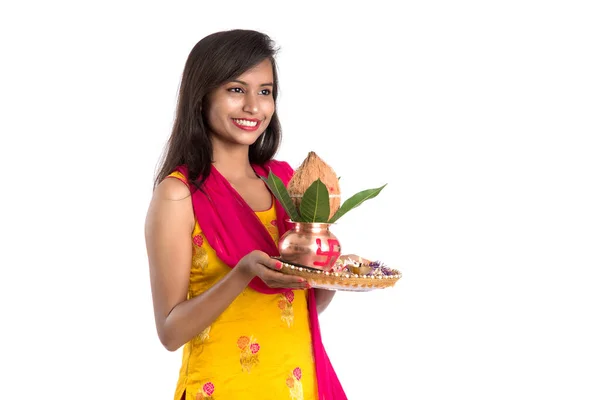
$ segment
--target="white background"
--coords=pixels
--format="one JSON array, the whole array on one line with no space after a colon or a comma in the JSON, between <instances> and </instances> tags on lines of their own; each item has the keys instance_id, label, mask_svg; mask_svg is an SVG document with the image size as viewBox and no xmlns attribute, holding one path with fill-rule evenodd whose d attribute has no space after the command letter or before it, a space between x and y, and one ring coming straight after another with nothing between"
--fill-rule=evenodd
<instances>
[{"instance_id":1,"label":"white background","mask_svg":"<svg viewBox=\"0 0 600 400\"><path fill-rule=\"evenodd\" d=\"M2 172L0 266L0 398L172 399L181 355L163 350L155 333L143 229L155 168L171 129L179 80L188 53L196 42L213 31L236 28L259 29L278 42L281 91L279 107L285 138L278 157L297 167L309 151L314 150L341 175L342 197L388 182L382 194L346 215L334 229L346 251L385 261L403 271L403 279L392 289L367 293L340 293L322 318L322 333L331 358L350 399L600 399L599 181L600 41L599 14L591 1L482 1L344 2L156 2L3 2L0 11L0 160Z\"/></svg>"}]
</instances>

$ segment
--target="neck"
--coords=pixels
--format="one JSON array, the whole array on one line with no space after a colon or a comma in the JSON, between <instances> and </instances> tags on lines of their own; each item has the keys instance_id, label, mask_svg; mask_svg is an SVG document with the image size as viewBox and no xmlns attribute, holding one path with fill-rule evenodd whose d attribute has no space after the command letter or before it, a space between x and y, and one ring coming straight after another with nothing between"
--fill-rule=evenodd
<instances>
[{"instance_id":1,"label":"neck","mask_svg":"<svg viewBox=\"0 0 600 400\"><path fill-rule=\"evenodd\" d=\"M213 165L227 180L232 181L249 177L256 177L249 160L249 146L229 143L224 143L217 140L213 140Z\"/></svg>"}]
</instances>

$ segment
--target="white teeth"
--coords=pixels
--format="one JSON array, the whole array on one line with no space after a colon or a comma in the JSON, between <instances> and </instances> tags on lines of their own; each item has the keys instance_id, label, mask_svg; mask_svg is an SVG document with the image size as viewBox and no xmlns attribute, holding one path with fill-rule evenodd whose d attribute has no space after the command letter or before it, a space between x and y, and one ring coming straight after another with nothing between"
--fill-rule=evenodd
<instances>
[{"instance_id":1,"label":"white teeth","mask_svg":"<svg viewBox=\"0 0 600 400\"><path fill-rule=\"evenodd\" d=\"M257 125L257 122L255 121L251 121L240 119L234 119L235 122L240 125L251 127L253 127Z\"/></svg>"}]
</instances>

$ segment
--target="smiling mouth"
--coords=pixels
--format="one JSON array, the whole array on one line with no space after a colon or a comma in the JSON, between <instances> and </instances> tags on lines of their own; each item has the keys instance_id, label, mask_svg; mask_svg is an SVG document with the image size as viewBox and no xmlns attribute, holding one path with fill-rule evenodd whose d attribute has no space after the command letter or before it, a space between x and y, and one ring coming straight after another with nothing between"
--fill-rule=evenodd
<instances>
[{"instance_id":1,"label":"smiling mouth","mask_svg":"<svg viewBox=\"0 0 600 400\"><path fill-rule=\"evenodd\" d=\"M232 119L233 123L239 128L249 131L253 131L257 129L260 125L260 121L257 119L234 119L236 118Z\"/></svg>"}]
</instances>

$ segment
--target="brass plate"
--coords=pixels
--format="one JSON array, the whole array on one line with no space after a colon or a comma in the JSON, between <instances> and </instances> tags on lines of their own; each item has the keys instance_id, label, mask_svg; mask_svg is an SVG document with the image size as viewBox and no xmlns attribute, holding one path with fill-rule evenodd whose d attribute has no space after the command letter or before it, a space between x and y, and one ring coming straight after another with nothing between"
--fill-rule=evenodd
<instances>
[{"instance_id":1,"label":"brass plate","mask_svg":"<svg viewBox=\"0 0 600 400\"><path fill-rule=\"evenodd\" d=\"M402 274L399 270L392 269L392 275L360 275L347 272L343 272L337 273L327 272L295 264L289 263L279 257L275 257L284 264L281 272L287 274L301 277L307 280L311 287L316 288L332 290L363 292L392 287L402 278Z\"/></svg>"}]
</instances>

